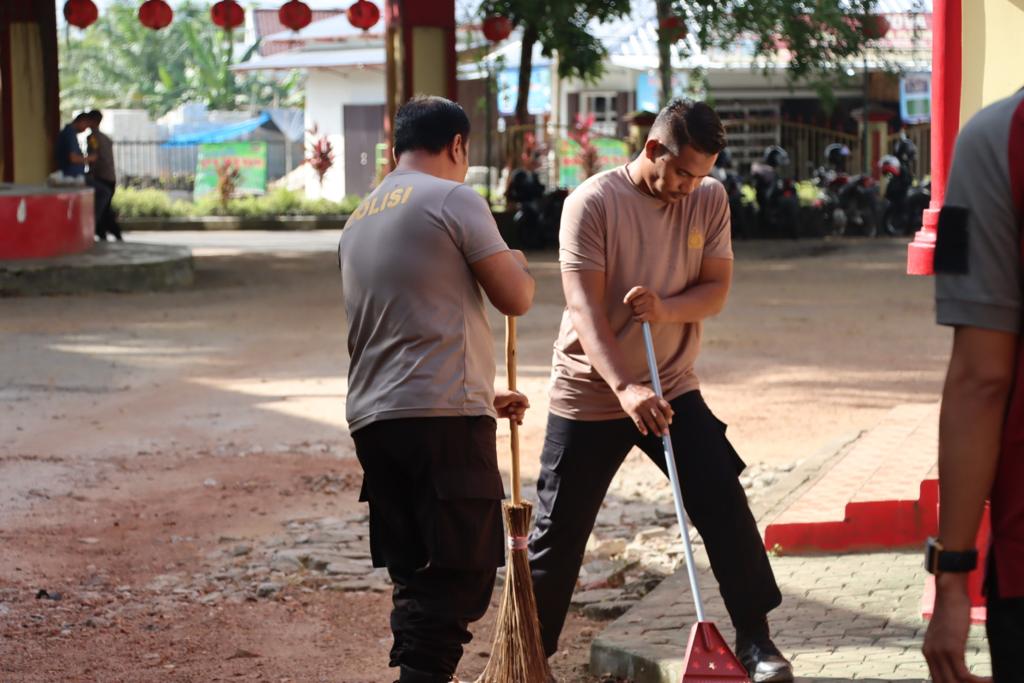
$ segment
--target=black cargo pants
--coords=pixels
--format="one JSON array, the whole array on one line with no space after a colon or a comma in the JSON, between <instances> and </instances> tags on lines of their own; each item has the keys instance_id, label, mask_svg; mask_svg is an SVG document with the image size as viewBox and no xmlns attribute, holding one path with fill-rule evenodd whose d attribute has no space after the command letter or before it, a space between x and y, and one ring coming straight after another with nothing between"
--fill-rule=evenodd
<instances>
[{"instance_id":1,"label":"black cargo pants","mask_svg":"<svg viewBox=\"0 0 1024 683\"><path fill-rule=\"evenodd\" d=\"M607 489L630 449L638 445L663 472L667 473L661 438L652 434L643 437L629 418L605 421L576 421L550 414L541 459L536 524L529 541L530 562L545 648L548 657L556 650L588 540ZM763 628L766 613L781 603L781 595L738 475L746 467L725 436L726 425L713 416L698 390L670 401L675 414L670 429L687 515L702 537L726 607L736 628L752 634Z\"/></svg>"},{"instance_id":2,"label":"black cargo pants","mask_svg":"<svg viewBox=\"0 0 1024 683\"><path fill-rule=\"evenodd\" d=\"M487 416L396 419L376 422L353 432L357 455L365 473L361 499L369 503L371 556L375 567L386 566L394 586L391 625L394 639L389 665L400 668L400 683L439 683L449 681L471 636L467 626L483 616L491 599L497 567L504 564L504 538L501 511L503 488L496 457L496 420Z\"/></svg>"}]
</instances>

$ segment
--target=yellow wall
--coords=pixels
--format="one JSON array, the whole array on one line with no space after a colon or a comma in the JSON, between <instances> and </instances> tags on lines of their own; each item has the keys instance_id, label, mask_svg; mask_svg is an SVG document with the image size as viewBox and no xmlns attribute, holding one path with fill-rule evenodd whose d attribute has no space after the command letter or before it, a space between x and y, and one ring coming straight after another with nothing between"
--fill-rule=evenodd
<instances>
[{"instance_id":1,"label":"yellow wall","mask_svg":"<svg viewBox=\"0 0 1024 683\"><path fill-rule=\"evenodd\" d=\"M34 23L12 23L10 27L11 83L6 85L11 89L13 110L14 183L39 184L45 182L51 163L51 149L46 128L46 104L44 62L39 25Z\"/></svg>"},{"instance_id":2,"label":"yellow wall","mask_svg":"<svg viewBox=\"0 0 1024 683\"><path fill-rule=\"evenodd\" d=\"M980 109L994 101L1008 96L1024 85L1024 67L1021 55L1024 50L1024 0L962 0L963 26L963 73L960 118L961 125Z\"/></svg>"},{"instance_id":3,"label":"yellow wall","mask_svg":"<svg viewBox=\"0 0 1024 683\"><path fill-rule=\"evenodd\" d=\"M448 55L446 47L447 30L440 28L415 26L412 30L412 87L414 92L409 95L433 95L447 97L448 73Z\"/></svg>"}]
</instances>

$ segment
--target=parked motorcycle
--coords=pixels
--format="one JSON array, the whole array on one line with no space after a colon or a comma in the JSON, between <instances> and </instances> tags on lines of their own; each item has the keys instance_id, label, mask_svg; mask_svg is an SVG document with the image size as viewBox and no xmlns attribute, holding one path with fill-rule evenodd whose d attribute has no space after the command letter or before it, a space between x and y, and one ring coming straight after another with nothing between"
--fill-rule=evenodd
<instances>
[{"instance_id":1,"label":"parked motorcycle","mask_svg":"<svg viewBox=\"0 0 1024 683\"><path fill-rule=\"evenodd\" d=\"M507 200L515 204L517 208L512 221L523 249L542 249L551 242L551 227L544 218L543 203L544 191L545 187L535 171L519 168L512 173L506 195ZM557 224L555 225L555 241L557 243Z\"/></svg>"},{"instance_id":2,"label":"parked motorcycle","mask_svg":"<svg viewBox=\"0 0 1024 683\"><path fill-rule=\"evenodd\" d=\"M722 183L725 189L729 200L731 224L731 233L734 238L748 237L750 232L753 218L751 208L743 202L743 182L741 176L733 170L734 163L729 149L725 149L719 154L711 175Z\"/></svg>"},{"instance_id":3,"label":"parked motorcycle","mask_svg":"<svg viewBox=\"0 0 1024 683\"><path fill-rule=\"evenodd\" d=\"M913 171L916 158L916 146L903 134L895 143L893 154L883 156L879 162L880 171L887 179L885 194L885 207L882 219L882 227L888 235L896 236L912 234L920 229L923 211L930 205L930 183L916 185Z\"/></svg>"},{"instance_id":4,"label":"parked motorcycle","mask_svg":"<svg viewBox=\"0 0 1024 683\"><path fill-rule=\"evenodd\" d=\"M776 145L766 148L761 160L752 163L750 180L755 192L758 206L757 221L759 234L765 236L789 236L796 239L799 235L799 219L800 207L795 185L792 178L782 176L780 169L788 167L790 163L789 155L782 147Z\"/></svg>"},{"instance_id":5,"label":"parked motorcycle","mask_svg":"<svg viewBox=\"0 0 1024 683\"><path fill-rule=\"evenodd\" d=\"M852 176L846 173L845 166L850 154L849 147L834 142L825 149L825 165L816 171L814 181L819 188L819 196L815 204L821 213L822 230L826 234L838 236L856 234L872 237L878 233L880 199L876 182L871 176L860 174Z\"/></svg>"}]
</instances>

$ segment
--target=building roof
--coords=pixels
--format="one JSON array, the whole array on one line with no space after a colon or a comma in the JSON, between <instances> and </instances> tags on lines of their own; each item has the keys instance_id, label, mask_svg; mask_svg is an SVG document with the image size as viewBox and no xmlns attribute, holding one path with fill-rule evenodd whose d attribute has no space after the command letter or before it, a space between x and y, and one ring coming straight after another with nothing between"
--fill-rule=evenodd
<instances>
[{"instance_id":1,"label":"building roof","mask_svg":"<svg viewBox=\"0 0 1024 683\"><path fill-rule=\"evenodd\" d=\"M291 48L283 41L267 42L266 37L276 34L285 33L293 34L291 30L282 25L279 20L278 9L255 8L252 13L254 31L256 39L262 39L258 51L259 55L266 56L287 50ZM312 9L312 24L339 15L344 15L345 9Z\"/></svg>"},{"instance_id":2,"label":"building roof","mask_svg":"<svg viewBox=\"0 0 1024 683\"><path fill-rule=\"evenodd\" d=\"M288 44L322 42L335 42L353 40L382 39L386 27L383 17L370 29L364 32L351 24L346 15L342 14L325 18L314 22L297 32L286 29L266 36L262 41L266 44L284 43Z\"/></svg>"},{"instance_id":3,"label":"building roof","mask_svg":"<svg viewBox=\"0 0 1024 683\"><path fill-rule=\"evenodd\" d=\"M299 51L295 50L274 54L262 59L249 61L230 67L235 71L284 70L303 69L313 70L352 67L366 67L370 68L381 67L385 64L386 58L383 46L353 49L323 49Z\"/></svg>"}]
</instances>

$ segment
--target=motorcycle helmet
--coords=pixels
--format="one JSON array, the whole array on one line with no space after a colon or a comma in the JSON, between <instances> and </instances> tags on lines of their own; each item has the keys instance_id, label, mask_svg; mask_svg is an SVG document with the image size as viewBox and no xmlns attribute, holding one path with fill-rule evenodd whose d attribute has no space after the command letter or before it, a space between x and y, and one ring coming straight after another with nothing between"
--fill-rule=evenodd
<instances>
[{"instance_id":1,"label":"motorcycle helmet","mask_svg":"<svg viewBox=\"0 0 1024 683\"><path fill-rule=\"evenodd\" d=\"M886 175L899 176L901 173L902 165L899 159L893 155L885 155L878 161L878 166L882 174Z\"/></svg>"},{"instance_id":2,"label":"motorcycle helmet","mask_svg":"<svg viewBox=\"0 0 1024 683\"><path fill-rule=\"evenodd\" d=\"M901 136L894 144L893 149L893 154L904 163L909 163L915 160L917 151L916 146L908 137Z\"/></svg>"},{"instance_id":3,"label":"motorcycle helmet","mask_svg":"<svg viewBox=\"0 0 1024 683\"><path fill-rule=\"evenodd\" d=\"M850 155L850 151L847 145L839 143L832 143L825 148L824 154L826 163L837 169L842 169L845 165L846 160Z\"/></svg>"},{"instance_id":4,"label":"motorcycle helmet","mask_svg":"<svg viewBox=\"0 0 1024 683\"><path fill-rule=\"evenodd\" d=\"M774 145L766 148L763 157L763 162L774 168L788 166L790 162L789 155L783 148L777 145Z\"/></svg>"},{"instance_id":5,"label":"motorcycle helmet","mask_svg":"<svg viewBox=\"0 0 1024 683\"><path fill-rule=\"evenodd\" d=\"M721 150L715 162L715 166L720 168L727 169L732 167L733 163L731 151L727 148Z\"/></svg>"}]
</instances>

